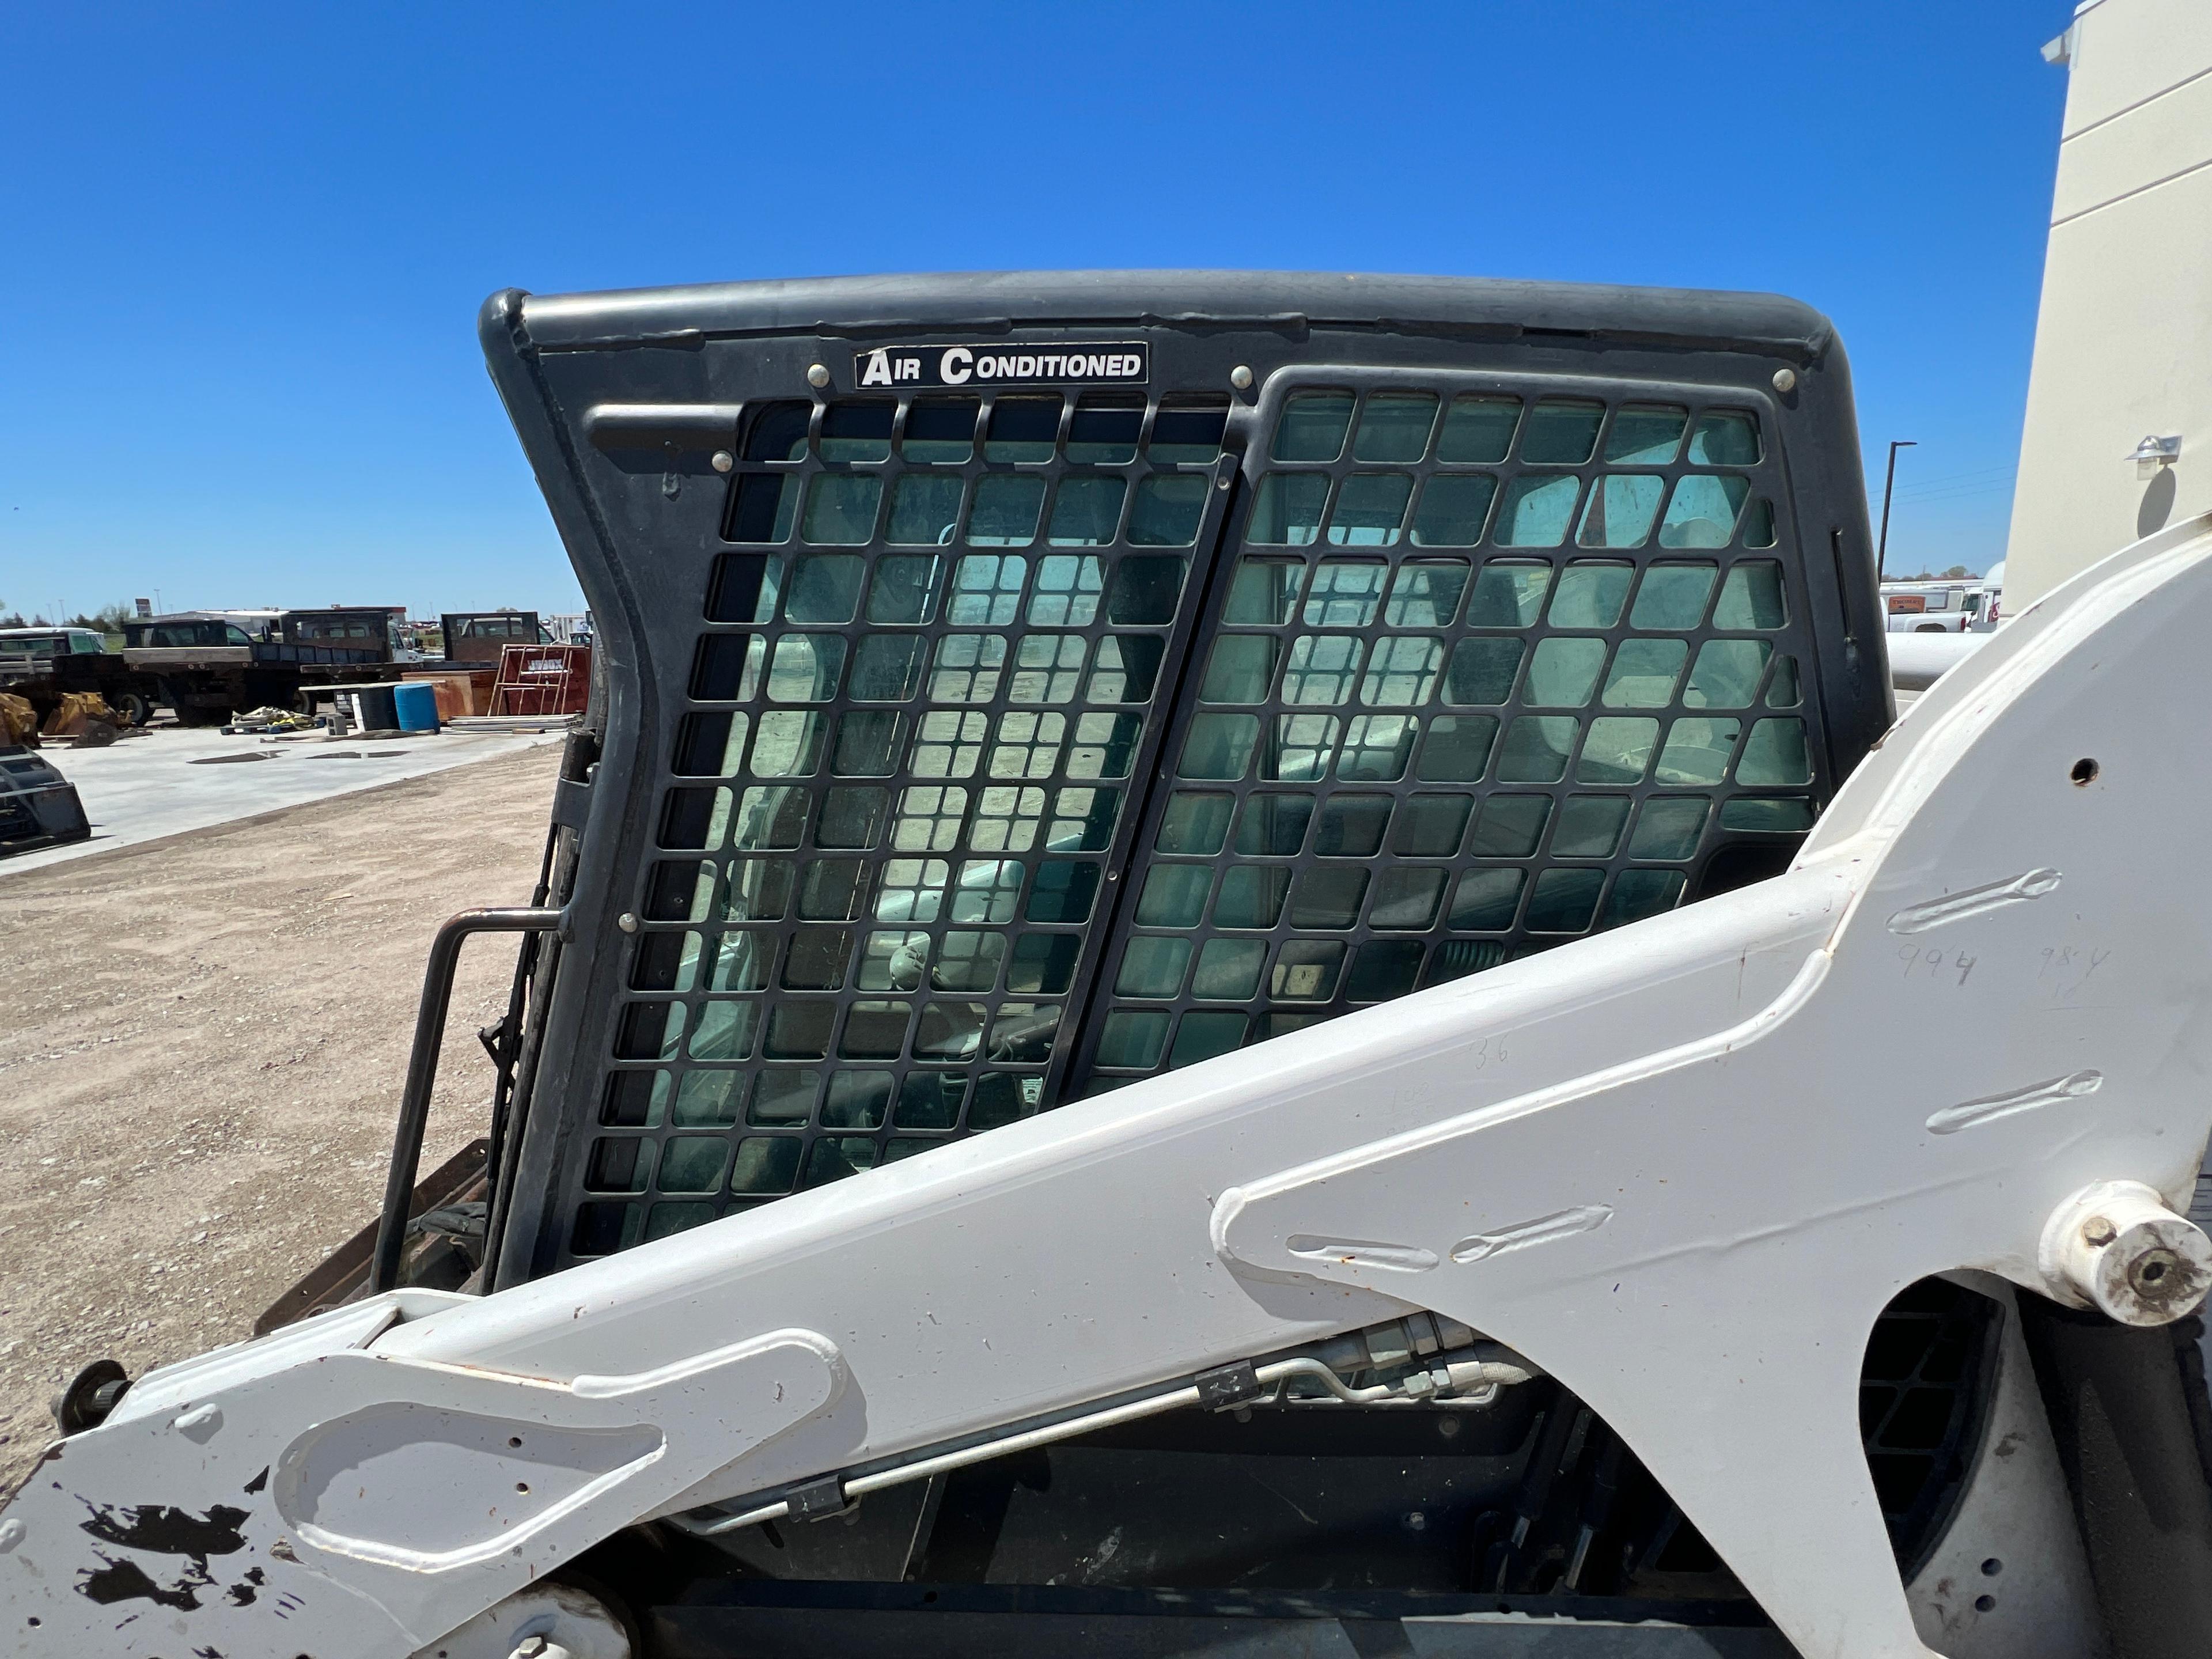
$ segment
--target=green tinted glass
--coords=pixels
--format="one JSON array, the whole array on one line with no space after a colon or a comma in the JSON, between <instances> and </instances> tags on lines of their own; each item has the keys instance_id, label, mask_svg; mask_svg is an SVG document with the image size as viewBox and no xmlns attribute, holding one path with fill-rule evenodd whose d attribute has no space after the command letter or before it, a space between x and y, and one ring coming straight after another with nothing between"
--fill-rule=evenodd
<instances>
[{"instance_id":1,"label":"green tinted glass","mask_svg":"<svg viewBox=\"0 0 2212 1659\"><path fill-rule=\"evenodd\" d=\"M1275 432L1272 454L1277 461L1332 462L1341 453L1354 403L1352 392L1324 391L1294 393L1287 399Z\"/></svg>"}]
</instances>

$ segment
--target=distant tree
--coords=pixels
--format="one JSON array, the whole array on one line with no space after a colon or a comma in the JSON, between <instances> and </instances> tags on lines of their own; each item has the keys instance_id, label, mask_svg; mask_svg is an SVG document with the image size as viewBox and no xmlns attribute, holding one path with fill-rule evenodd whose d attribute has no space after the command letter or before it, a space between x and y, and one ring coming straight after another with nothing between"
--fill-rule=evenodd
<instances>
[{"instance_id":1,"label":"distant tree","mask_svg":"<svg viewBox=\"0 0 2212 1659\"><path fill-rule=\"evenodd\" d=\"M20 628L29 625L21 613L18 611L0 617L0 627Z\"/></svg>"},{"instance_id":2,"label":"distant tree","mask_svg":"<svg viewBox=\"0 0 2212 1659\"><path fill-rule=\"evenodd\" d=\"M111 603L89 614L81 614L70 619L68 626L85 628L110 635L122 635L125 622L135 618L135 610L128 602L118 601Z\"/></svg>"},{"instance_id":3,"label":"distant tree","mask_svg":"<svg viewBox=\"0 0 2212 1659\"><path fill-rule=\"evenodd\" d=\"M1945 579L1955 579L1973 577L1978 574L1969 570L1965 566L1954 564L1942 573Z\"/></svg>"}]
</instances>

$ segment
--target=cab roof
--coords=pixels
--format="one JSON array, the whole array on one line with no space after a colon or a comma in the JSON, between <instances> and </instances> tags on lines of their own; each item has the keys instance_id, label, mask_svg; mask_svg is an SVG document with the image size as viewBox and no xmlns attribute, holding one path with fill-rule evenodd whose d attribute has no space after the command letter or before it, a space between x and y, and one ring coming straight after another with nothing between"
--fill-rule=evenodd
<instances>
[{"instance_id":1,"label":"cab roof","mask_svg":"<svg viewBox=\"0 0 2212 1659\"><path fill-rule=\"evenodd\" d=\"M817 332L840 336L948 326L988 330L1046 324L1246 325L1499 335L1566 334L1819 359L1835 337L1832 323L1818 310L1783 296L1761 293L1381 274L1170 270L945 273L783 279L544 296L504 292L486 301L485 321L507 317L520 299L523 327L539 348L554 349L769 333Z\"/></svg>"}]
</instances>

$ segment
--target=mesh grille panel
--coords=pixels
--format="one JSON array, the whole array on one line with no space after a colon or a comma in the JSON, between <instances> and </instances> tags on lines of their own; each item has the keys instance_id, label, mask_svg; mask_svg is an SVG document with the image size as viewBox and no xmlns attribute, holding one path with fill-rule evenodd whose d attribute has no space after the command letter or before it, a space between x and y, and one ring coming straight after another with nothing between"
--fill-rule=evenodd
<instances>
[{"instance_id":1,"label":"mesh grille panel","mask_svg":"<svg viewBox=\"0 0 2212 1659\"><path fill-rule=\"evenodd\" d=\"M1094 927L1127 854L1161 730L1162 692L1181 660L1227 492L1214 486L1227 402L1012 396L769 405L750 416L725 527L672 753L622 1016L569 1244L593 1255L1036 1112L1096 963Z\"/></svg>"},{"instance_id":2,"label":"mesh grille panel","mask_svg":"<svg viewBox=\"0 0 2212 1659\"><path fill-rule=\"evenodd\" d=\"M1199 647L1204 660L1170 744L1171 783L1154 803L1145 839L1148 859L1106 969L1111 1005L1083 1040L1093 1093L1674 907L1723 847L1762 872L1811 823L1826 770L1802 687L1809 634L1790 603L1779 548L1778 480L1753 411L1704 404L1523 396L1373 376L1365 386L1289 386L1262 410L1270 450Z\"/></svg>"},{"instance_id":3,"label":"mesh grille panel","mask_svg":"<svg viewBox=\"0 0 2212 1659\"><path fill-rule=\"evenodd\" d=\"M1224 456L1225 398L1066 393L775 403L747 408L680 710L670 717L654 830L594 1123L564 1178L562 1260L596 1255L1654 912L1781 866L1832 787L1798 551L1771 434L1706 390L1377 369L1275 377Z\"/></svg>"}]
</instances>

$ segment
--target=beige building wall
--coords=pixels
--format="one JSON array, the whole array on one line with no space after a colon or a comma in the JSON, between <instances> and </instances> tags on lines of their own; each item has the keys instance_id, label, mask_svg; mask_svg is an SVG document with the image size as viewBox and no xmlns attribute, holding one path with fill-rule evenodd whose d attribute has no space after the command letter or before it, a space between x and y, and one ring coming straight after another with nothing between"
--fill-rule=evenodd
<instances>
[{"instance_id":1,"label":"beige building wall","mask_svg":"<svg viewBox=\"0 0 2212 1659\"><path fill-rule=\"evenodd\" d=\"M2212 507L2212 0L2086 0L2068 32L2045 51L2066 64L2069 80L2021 459L2008 540L2004 610L2013 615L2068 576L2168 522ZM2179 460L2146 480L2128 457L2145 436L2182 438Z\"/></svg>"}]
</instances>

